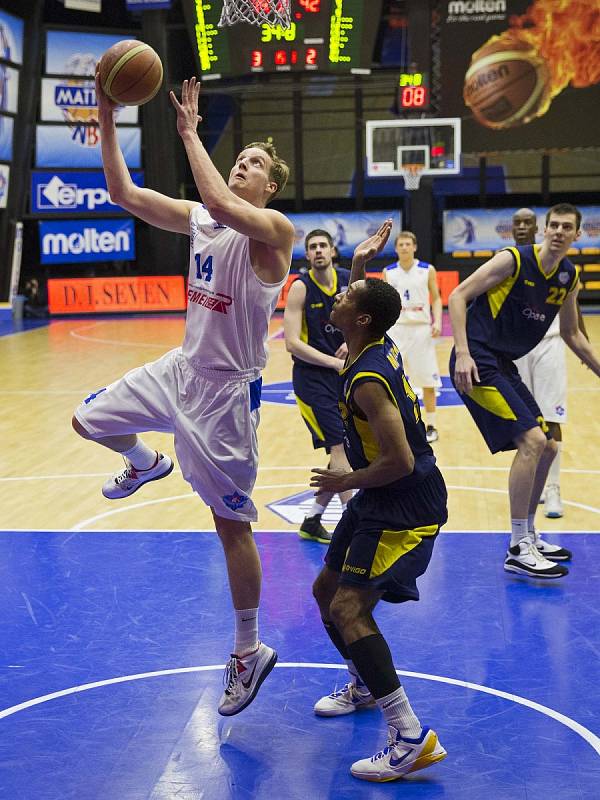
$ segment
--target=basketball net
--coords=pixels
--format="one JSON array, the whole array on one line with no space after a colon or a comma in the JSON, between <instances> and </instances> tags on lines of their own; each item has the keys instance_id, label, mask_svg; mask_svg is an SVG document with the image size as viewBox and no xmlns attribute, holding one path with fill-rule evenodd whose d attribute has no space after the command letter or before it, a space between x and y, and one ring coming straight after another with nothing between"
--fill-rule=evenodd
<instances>
[{"instance_id":1,"label":"basketball net","mask_svg":"<svg viewBox=\"0 0 600 800\"><path fill-rule=\"evenodd\" d=\"M400 172L403 177L405 189L409 191L416 191L419 187L420 181L424 168L425 164L404 164L401 169Z\"/></svg>"},{"instance_id":2,"label":"basketball net","mask_svg":"<svg viewBox=\"0 0 600 800\"><path fill-rule=\"evenodd\" d=\"M239 22L244 22L260 26L264 24L272 26L279 26L284 29L288 29L291 24L291 0L223 0L223 7L218 27L231 26Z\"/></svg>"}]
</instances>

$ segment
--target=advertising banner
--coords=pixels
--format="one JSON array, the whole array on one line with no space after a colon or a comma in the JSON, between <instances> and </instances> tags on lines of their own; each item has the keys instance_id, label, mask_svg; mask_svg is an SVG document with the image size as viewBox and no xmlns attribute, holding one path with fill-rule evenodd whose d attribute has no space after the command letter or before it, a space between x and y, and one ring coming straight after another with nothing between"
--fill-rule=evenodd
<instances>
[{"instance_id":1,"label":"advertising banner","mask_svg":"<svg viewBox=\"0 0 600 800\"><path fill-rule=\"evenodd\" d=\"M472 250L489 249L494 250L514 244L512 233L512 217L518 207L498 209L465 209L444 211L443 228L444 252L450 252L463 249ZM600 206L584 206L579 208L582 213L582 234L573 246L579 248L600 247ZM537 241L541 243L545 224L546 207L532 207L536 214L538 230Z\"/></svg>"},{"instance_id":2,"label":"advertising banner","mask_svg":"<svg viewBox=\"0 0 600 800\"><path fill-rule=\"evenodd\" d=\"M12 117L0 115L0 160L5 161L9 161L12 159L13 145L13 137L14 121Z\"/></svg>"},{"instance_id":3,"label":"advertising banner","mask_svg":"<svg viewBox=\"0 0 600 800\"><path fill-rule=\"evenodd\" d=\"M467 152L585 147L598 146L597 126L590 122L596 118L600 104L600 52L594 31L598 28L599 0L571 0L567 3L554 0L444 0L438 4L441 29L441 73L444 77L441 102L441 115L463 118L462 149Z\"/></svg>"},{"instance_id":4,"label":"advertising banner","mask_svg":"<svg viewBox=\"0 0 600 800\"><path fill-rule=\"evenodd\" d=\"M31 213L83 213L116 212L124 210L111 201L106 184L106 180L103 172L31 172ZM143 186L143 171L131 171L131 177L136 186Z\"/></svg>"},{"instance_id":5,"label":"advertising banner","mask_svg":"<svg viewBox=\"0 0 600 800\"><path fill-rule=\"evenodd\" d=\"M78 78L43 78L41 96L41 120L45 122L66 122L74 125L81 123L98 121L98 114L94 81ZM138 124L138 106L133 106L117 107L116 118L117 123Z\"/></svg>"},{"instance_id":6,"label":"advertising banner","mask_svg":"<svg viewBox=\"0 0 600 800\"><path fill-rule=\"evenodd\" d=\"M24 24L23 20L0 9L0 57L20 65L23 63L23 46Z\"/></svg>"},{"instance_id":7,"label":"advertising banner","mask_svg":"<svg viewBox=\"0 0 600 800\"><path fill-rule=\"evenodd\" d=\"M170 9L172 5L172 0L126 0L127 11L141 11L165 9Z\"/></svg>"},{"instance_id":8,"label":"advertising banner","mask_svg":"<svg viewBox=\"0 0 600 800\"><path fill-rule=\"evenodd\" d=\"M4 164L0 164L0 208L6 208L7 204L7 198L9 186L10 170L9 166Z\"/></svg>"},{"instance_id":9,"label":"advertising banner","mask_svg":"<svg viewBox=\"0 0 600 800\"><path fill-rule=\"evenodd\" d=\"M0 111L4 111L12 113L17 113L17 107L19 84L19 70L0 64Z\"/></svg>"},{"instance_id":10,"label":"advertising banner","mask_svg":"<svg viewBox=\"0 0 600 800\"><path fill-rule=\"evenodd\" d=\"M305 259L305 248L304 243L305 237L310 231L315 229L326 230L332 237L339 254L343 258L351 258L356 245L375 233L379 227L389 216L394 222L391 234L387 244L380 256L395 259L394 240L401 229L401 212L397 210L384 210L373 212L295 213L287 214L295 228L295 239L293 253L293 259Z\"/></svg>"},{"instance_id":11,"label":"advertising banner","mask_svg":"<svg viewBox=\"0 0 600 800\"><path fill-rule=\"evenodd\" d=\"M163 311L182 311L186 308L185 285L183 276L147 276L143 277L123 277L79 279L48 279L49 312L53 314L108 313L120 312L125 313L144 311L150 312Z\"/></svg>"},{"instance_id":12,"label":"advertising banner","mask_svg":"<svg viewBox=\"0 0 600 800\"><path fill-rule=\"evenodd\" d=\"M135 259L135 235L133 219L104 219L39 222L40 250L40 260L42 264L59 264L101 261L124 260L130 261Z\"/></svg>"},{"instance_id":13,"label":"advertising banner","mask_svg":"<svg viewBox=\"0 0 600 800\"><path fill-rule=\"evenodd\" d=\"M115 43L124 39L137 39L134 35L124 34L120 35L83 32L78 30L64 31L51 30L47 32L46 45L46 75L53 75L94 76L96 64L104 52Z\"/></svg>"},{"instance_id":14,"label":"advertising banner","mask_svg":"<svg viewBox=\"0 0 600 800\"><path fill-rule=\"evenodd\" d=\"M38 125L36 129L36 167L49 167L102 168L99 127L91 125L63 126L57 125ZM128 128L120 127L116 132L128 168L140 169L141 164L141 130L137 128Z\"/></svg>"}]
</instances>

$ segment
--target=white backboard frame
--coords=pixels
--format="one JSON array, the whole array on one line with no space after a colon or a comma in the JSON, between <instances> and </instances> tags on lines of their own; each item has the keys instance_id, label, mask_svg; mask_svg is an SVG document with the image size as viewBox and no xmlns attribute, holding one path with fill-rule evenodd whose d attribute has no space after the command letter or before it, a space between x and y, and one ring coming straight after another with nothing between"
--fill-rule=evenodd
<instances>
[{"instance_id":1,"label":"white backboard frame","mask_svg":"<svg viewBox=\"0 0 600 800\"><path fill-rule=\"evenodd\" d=\"M396 150L397 162L385 161L374 161L373 154L373 131L383 128L411 128L452 127L454 131L454 147L452 155L453 166L439 168L430 165L428 148L422 175L442 175L459 174L461 169L460 161L461 149L461 118L420 118L418 119L370 120L366 121L366 141L367 173L368 177L403 177L402 166L402 152L407 151L423 150L423 145L397 145Z\"/></svg>"}]
</instances>

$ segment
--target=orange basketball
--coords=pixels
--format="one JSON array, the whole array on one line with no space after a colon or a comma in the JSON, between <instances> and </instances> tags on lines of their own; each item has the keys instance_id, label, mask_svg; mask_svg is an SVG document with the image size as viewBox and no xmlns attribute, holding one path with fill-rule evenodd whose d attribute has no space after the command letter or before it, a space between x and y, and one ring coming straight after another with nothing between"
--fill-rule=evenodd
<instances>
[{"instance_id":1,"label":"orange basketball","mask_svg":"<svg viewBox=\"0 0 600 800\"><path fill-rule=\"evenodd\" d=\"M503 41L496 37L473 54L470 66L466 74L463 92L464 101L479 122L489 128L498 129L508 128L524 124L546 112L550 99L550 74L546 63L527 43L516 41Z\"/></svg>"},{"instance_id":2,"label":"orange basketball","mask_svg":"<svg viewBox=\"0 0 600 800\"><path fill-rule=\"evenodd\" d=\"M147 102L155 96L161 87L163 78L163 67L158 54L147 44L134 40L124 40L116 43L102 55L99 66L101 86L107 95L120 105L140 105Z\"/></svg>"}]
</instances>

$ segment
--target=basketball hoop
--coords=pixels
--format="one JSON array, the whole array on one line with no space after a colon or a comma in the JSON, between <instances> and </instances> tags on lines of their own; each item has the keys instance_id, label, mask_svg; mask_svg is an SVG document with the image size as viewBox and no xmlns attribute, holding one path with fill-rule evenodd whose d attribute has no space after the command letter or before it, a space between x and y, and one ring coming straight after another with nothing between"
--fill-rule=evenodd
<instances>
[{"instance_id":1,"label":"basketball hoop","mask_svg":"<svg viewBox=\"0 0 600 800\"><path fill-rule=\"evenodd\" d=\"M404 164L401 169L400 172L404 180L405 189L409 191L414 191L418 189L420 184L420 180L425 166L424 164Z\"/></svg>"},{"instance_id":2,"label":"basketball hoop","mask_svg":"<svg viewBox=\"0 0 600 800\"><path fill-rule=\"evenodd\" d=\"M260 26L266 24L273 27L279 26L283 29L288 29L291 24L291 0L223 0L223 7L219 23L219 27L231 26L239 22L244 22Z\"/></svg>"}]
</instances>

